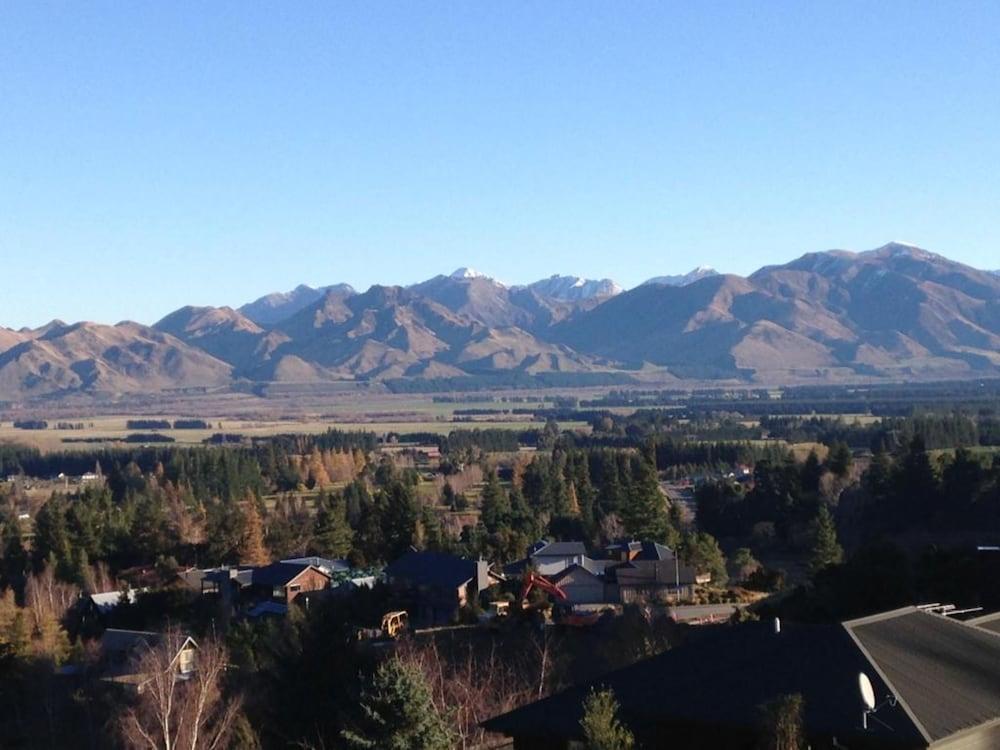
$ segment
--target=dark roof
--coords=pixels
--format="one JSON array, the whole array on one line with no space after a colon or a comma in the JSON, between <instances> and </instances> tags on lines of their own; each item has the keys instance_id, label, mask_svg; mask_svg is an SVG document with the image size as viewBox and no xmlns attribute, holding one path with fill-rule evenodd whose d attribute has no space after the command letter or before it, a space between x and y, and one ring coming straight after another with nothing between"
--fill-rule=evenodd
<instances>
[{"instance_id":1,"label":"dark roof","mask_svg":"<svg viewBox=\"0 0 1000 750\"><path fill-rule=\"evenodd\" d=\"M477 561L442 553L410 551L386 567L385 573L388 577L420 585L455 588L477 577Z\"/></svg>"},{"instance_id":2,"label":"dark roof","mask_svg":"<svg viewBox=\"0 0 1000 750\"><path fill-rule=\"evenodd\" d=\"M846 623L844 627L853 635L891 686L894 693L924 731L928 741L935 741L1000 718L1000 637L975 626L915 608L908 608Z\"/></svg>"},{"instance_id":3,"label":"dark roof","mask_svg":"<svg viewBox=\"0 0 1000 750\"><path fill-rule=\"evenodd\" d=\"M552 542L537 550L532 552L532 556L563 556L586 555L586 550L585 545L581 542L575 541L569 542Z\"/></svg>"},{"instance_id":4,"label":"dark roof","mask_svg":"<svg viewBox=\"0 0 1000 750\"><path fill-rule=\"evenodd\" d=\"M620 540L608 545L605 549L607 552L611 552L624 549L628 549L630 553L637 553L633 559L636 560L672 560L674 556L672 549L666 546L655 542L630 540L631 541Z\"/></svg>"},{"instance_id":5,"label":"dark roof","mask_svg":"<svg viewBox=\"0 0 1000 750\"><path fill-rule=\"evenodd\" d=\"M760 706L782 695L801 693L804 700L804 722L809 736L832 737L847 743L861 735L862 704L858 693L858 673L867 670L880 701L890 692L841 625L786 625L776 634L771 623L752 623L713 628L693 643L682 646L582 685L484 722L485 729L511 736L547 740L579 739L583 700L592 687L611 687L619 703L622 720L642 739L652 742L672 725L701 727L700 734L730 730L756 732L760 724ZM878 741L881 747L923 747L923 737L900 705L883 707L878 713L878 722L872 721L866 739Z\"/></svg>"},{"instance_id":6,"label":"dark roof","mask_svg":"<svg viewBox=\"0 0 1000 750\"><path fill-rule=\"evenodd\" d=\"M252 585L272 586L285 586L310 567L328 578L329 575L315 567L307 564L277 562L269 565L254 569L252 573Z\"/></svg>"},{"instance_id":7,"label":"dark roof","mask_svg":"<svg viewBox=\"0 0 1000 750\"><path fill-rule=\"evenodd\" d=\"M113 629L108 629L102 634L100 644L102 653L129 653L140 647L144 649L153 649L162 641L162 635L156 632Z\"/></svg>"}]
</instances>

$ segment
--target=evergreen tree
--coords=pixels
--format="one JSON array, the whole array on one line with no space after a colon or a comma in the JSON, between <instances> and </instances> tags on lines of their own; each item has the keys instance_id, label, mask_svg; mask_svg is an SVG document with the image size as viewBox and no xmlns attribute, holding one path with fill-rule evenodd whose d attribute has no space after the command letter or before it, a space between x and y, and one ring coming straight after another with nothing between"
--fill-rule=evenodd
<instances>
[{"instance_id":1,"label":"evergreen tree","mask_svg":"<svg viewBox=\"0 0 1000 750\"><path fill-rule=\"evenodd\" d=\"M363 692L359 705L360 712L356 729L345 731L343 736L349 747L361 750L450 750L454 739L448 725L435 706L425 676L415 665L407 664L396 658L390 658L378 667L368 688Z\"/></svg>"},{"instance_id":2,"label":"evergreen tree","mask_svg":"<svg viewBox=\"0 0 1000 750\"><path fill-rule=\"evenodd\" d=\"M626 531L632 538L665 543L671 541L672 531L667 513L666 498L660 490L656 473L652 466L646 461L636 460L633 470L636 475L630 492L626 494L621 510L622 520Z\"/></svg>"},{"instance_id":3,"label":"evergreen tree","mask_svg":"<svg viewBox=\"0 0 1000 750\"><path fill-rule=\"evenodd\" d=\"M318 508L314 525L312 548L318 554L338 559L346 557L350 553L353 543L354 533L348 522L346 501L343 495L339 493L333 496L321 495L317 502Z\"/></svg>"},{"instance_id":4,"label":"evergreen tree","mask_svg":"<svg viewBox=\"0 0 1000 750\"><path fill-rule=\"evenodd\" d=\"M837 477L844 480L849 474L853 463L853 458L852 453L848 445L842 441L837 441L831 447L828 455L826 461L827 468Z\"/></svg>"},{"instance_id":5,"label":"evergreen tree","mask_svg":"<svg viewBox=\"0 0 1000 750\"><path fill-rule=\"evenodd\" d=\"M617 715L619 706L612 690L605 689L598 691L593 691L583 700L584 715L580 722L584 735L584 747L588 750L631 750L634 746L634 736L620 721Z\"/></svg>"},{"instance_id":6,"label":"evergreen tree","mask_svg":"<svg viewBox=\"0 0 1000 750\"><path fill-rule=\"evenodd\" d=\"M821 504L819 511L812 525L813 548L810 560L810 567L813 572L817 572L831 565L839 564L843 558L843 551L837 540L835 524L826 504Z\"/></svg>"},{"instance_id":7,"label":"evergreen tree","mask_svg":"<svg viewBox=\"0 0 1000 750\"><path fill-rule=\"evenodd\" d=\"M811 450L802 468L802 476L801 481L803 490L807 492L816 493L819 491L823 470L815 450Z\"/></svg>"},{"instance_id":8,"label":"evergreen tree","mask_svg":"<svg viewBox=\"0 0 1000 750\"><path fill-rule=\"evenodd\" d=\"M490 470L487 476L486 484L482 491L480 502L481 520L486 529L491 533L495 532L502 526L507 526L510 522L511 508L509 498L500 483L495 471Z\"/></svg>"}]
</instances>

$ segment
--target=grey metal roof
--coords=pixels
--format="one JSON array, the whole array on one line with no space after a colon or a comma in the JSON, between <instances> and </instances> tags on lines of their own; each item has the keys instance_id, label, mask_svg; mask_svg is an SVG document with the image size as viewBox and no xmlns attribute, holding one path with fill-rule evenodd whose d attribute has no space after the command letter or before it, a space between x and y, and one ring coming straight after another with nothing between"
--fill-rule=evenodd
<instances>
[{"instance_id":1,"label":"grey metal roof","mask_svg":"<svg viewBox=\"0 0 1000 750\"><path fill-rule=\"evenodd\" d=\"M983 615L965 621L966 624L978 627L987 631L1000 634L1000 612L996 612L985 615Z\"/></svg>"},{"instance_id":2,"label":"grey metal roof","mask_svg":"<svg viewBox=\"0 0 1000 750\"><path fill-rule=\"evenodd\" d=\"M304 565L311 565L320 569L327 573L342 572L350 571L351 567L347 560L337 559L333 559L316 556L310 556L298 558L280 560L285 563Z\"/></svg>"},{"instance_id":3,"label":"grey metal roof","mask_svg":"<svg viewBox=\"0 0 1000 750\"><path fill-rule=\"evenodd\" d=\"M541 557L553 556L560 557L565 556L586 555L586 550L585 546L582 542L576 541L568 542L551 542L540 549L532 553L532 557L540 556Z\"/></svg>"},{"instance_id":4,"label":"grey metal roof","mask_svg":"<svg viewBox=\"0 0 1000 750\"><path fill-rule=\"evenodd\" d=\"M853 636L931 743L989 722L1000 720L1000 637L975 626L911 607L845 623L844 627Z\"/></svg>"}]
</instances>

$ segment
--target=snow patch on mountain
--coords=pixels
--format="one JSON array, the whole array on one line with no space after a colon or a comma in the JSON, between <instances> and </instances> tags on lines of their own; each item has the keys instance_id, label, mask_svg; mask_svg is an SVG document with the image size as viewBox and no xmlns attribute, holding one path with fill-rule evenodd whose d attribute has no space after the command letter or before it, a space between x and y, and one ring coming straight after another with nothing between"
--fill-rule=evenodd
<instances>
[{"instance_id":1,"label":"snow patch on mountain","mask_svg":"<svg viewBox=\"0 0 1000 750\"><path fill-rule=\"evenodd\" d=\"M718 275L718 272L713 268L709 266L699 266L686 274L658 276L645 281L642 285L653 285L683 287L704 278Z\"/></svg>"},{"instance_id":2,"label":"snow patch on mountain","mask_svg":"<svg viewBox=\"0 0 1000 750\"><path fill-rule=\"evenodd\" d=\"M548 278L529 284L527 288L542 296L567 301L577 301L594 298L615 296L623 291L622 287L612 280L607 278L596 280L574 276L554 275Z\"/></svg>"}]
</instances>

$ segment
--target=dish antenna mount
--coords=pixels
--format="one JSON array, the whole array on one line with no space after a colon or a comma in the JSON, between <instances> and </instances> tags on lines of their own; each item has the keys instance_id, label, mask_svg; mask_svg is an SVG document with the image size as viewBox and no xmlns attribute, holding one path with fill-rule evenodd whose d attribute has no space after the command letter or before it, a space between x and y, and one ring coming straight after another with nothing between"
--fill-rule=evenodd
<instances>
[{"instance_id":1,"label":"dish antenna mount","mask_svg":"<svg viewBox=\"0 0 1000 750\"><path fill-rule=\"evenodd\" d=\"M873 716L882 707L876 704L875 692L872 682L864 672L858 673L858 683L860 696L864 707L862 718L862 728L867 731L869 716ZM891 706L895 706L897 701L894 695L889 695L886 702ZM877 719L880 723L885 724Z\"/></svg>"}]
</instances>

